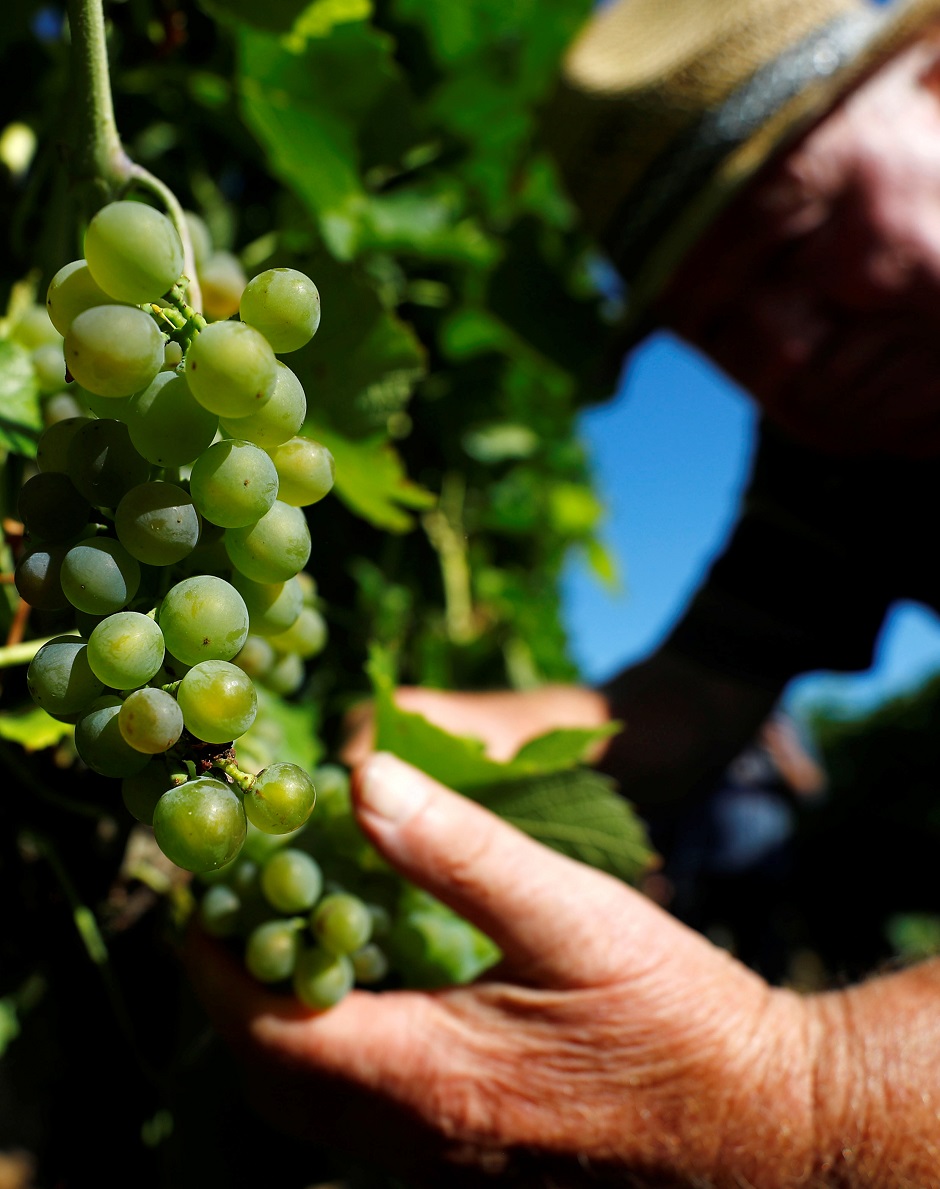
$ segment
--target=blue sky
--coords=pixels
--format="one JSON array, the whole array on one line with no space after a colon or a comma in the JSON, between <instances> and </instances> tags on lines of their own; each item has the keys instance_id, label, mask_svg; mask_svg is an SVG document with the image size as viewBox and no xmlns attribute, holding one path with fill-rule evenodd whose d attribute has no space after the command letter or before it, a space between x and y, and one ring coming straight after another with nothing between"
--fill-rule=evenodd
<instances>
[{"instance_id":1,"label":"blue sky","mask_svg":"<svg viewBox=\"0 0 940 1189\"><path fill-rule=\"evenodd\" d=\"M750 458L755 414L749 400L711 365L670 335L656 334L636 351L620 391L611 402L587 412L582 418L581 431L594 462L600 493L609 511L602 536L623 569L623 590L615 594L603 589L580 561L573 560L564 579L565 612L575 655L588 681L600 680L652 650L674 622L733 525ZM793 682L784 699L797 712L821 698L861 710L912 687L940 668L940 627L932 613L911 603L894 609L882 632L874 668L861 675L812 674Z\"/></svg>"}]
</instances>

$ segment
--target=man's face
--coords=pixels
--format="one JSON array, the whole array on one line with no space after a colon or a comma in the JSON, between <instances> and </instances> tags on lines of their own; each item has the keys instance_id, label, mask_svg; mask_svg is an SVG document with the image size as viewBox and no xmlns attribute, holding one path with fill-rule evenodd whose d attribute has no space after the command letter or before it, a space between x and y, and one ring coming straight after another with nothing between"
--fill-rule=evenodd
<instances>
[{"instance_id":1,"label":"man's face","mask_svg":"<svg viewBox=\"0 0 940 1189\"><path fill-rule=\"evenodd\" d=\"M892 58L799 141L776 158L725 211L686 260L661 299L661 316L752 393L769 417L801 441L827 451L924 456L940 454L940 39L937 28Z\"/></svg>"}]
</instances>

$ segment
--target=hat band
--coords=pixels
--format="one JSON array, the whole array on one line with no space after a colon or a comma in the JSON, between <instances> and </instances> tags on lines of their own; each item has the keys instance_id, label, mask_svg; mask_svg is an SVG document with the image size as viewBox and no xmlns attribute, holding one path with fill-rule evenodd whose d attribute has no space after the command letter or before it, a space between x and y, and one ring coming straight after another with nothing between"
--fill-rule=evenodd
<instances>
[{"instance_id":1,"label":"hat band","mask_svg":"<svg viewBox=\"0 0 940 1189\"><path fill-rule=\"evenodd\" d=\"M706 189L725 158L757 132L780 107L812 83L832 75L858 56L886 21L887 13L871 8L843 15L818 29L759 69L718 108L710 110L677 138L652 163L619 208L611 225L618 230L611 243L613 261L628 280L635 275L650 250L664 240L692 197Z\"/></svg>"}]
</instances>

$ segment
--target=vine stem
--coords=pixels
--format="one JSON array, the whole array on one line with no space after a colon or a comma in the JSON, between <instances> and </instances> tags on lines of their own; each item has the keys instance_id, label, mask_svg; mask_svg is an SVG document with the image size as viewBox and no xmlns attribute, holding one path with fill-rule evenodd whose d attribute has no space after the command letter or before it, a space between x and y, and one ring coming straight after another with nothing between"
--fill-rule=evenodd
<instances>
[{"instance_id":1,"label":"vine stem","mask_svg":"<svg viewBox=\"0 0 940 1189\"><path fill-rule=\"evenodd\" d=\"M196 310L201 310L201 294L196 273L192 241L181 205L171 189L147 169L131 160L121 142L115 117L108 60L103 0L67 0L70 34L74 124L69 156L73 178L90 186L96 208L121 196L134 186L154 194L163 204L183 243L184 267L190 302Z\"/></svg>"},{"instance_id":2,"label":"vine stem","mask_svg":"<svg viewBox=\"0 0 940 1189\"><path fill-rule=\"evenodd\" d=\"M39 649L55 637L48 637L0 647L0 669L30 663L35 656Z\"/></svg>"}]
</instances>

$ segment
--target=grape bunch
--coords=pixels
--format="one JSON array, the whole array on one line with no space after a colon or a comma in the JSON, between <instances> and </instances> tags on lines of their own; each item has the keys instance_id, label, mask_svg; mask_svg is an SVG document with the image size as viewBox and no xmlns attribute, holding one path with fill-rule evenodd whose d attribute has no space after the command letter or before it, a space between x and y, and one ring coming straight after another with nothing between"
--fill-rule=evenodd
<instances>
[{"instance_id":1,"label":"grape bunch","mask_svg":"<svg viewBox=\"0 0 940 1189\"><path fill-rule=\"evenodd\" d=\"M26 480L18 499L26 544L15 567L15 588L39 612L73 611L78 634L62 634L41 645L29 667L26 683L35 702L55 718L74 725L77 755L97 774L121 779L124 802L136 818L152 824L159 847L173 862L191 872L210 871L231 863L245 842L248 821L267 834L289 833L307 821L316 797L312 779L296 764L274 763L255 775L238 768L232 743L253 724L257 711L256 681L286 695L303 682L303 662L324 647L326 632L311 579L304 573L312 542L303 508L322 499L333 486L333 459L327 448L300 433L306 414L306 396L296 375L276 357L309 343L320 322L320 297L312 280L294 269L271 268L244 284L235 310L212 323L188 305L181 239L168 217L139 201L117 201L103 207L87 225L83 257L62 267L49 284L46 309L57 334L60 371L82 413L51 421L38 440L37 473Z\"/></svg>"},{"instance_id":2,"label":"grape bunch","mask_svg":"<svg viewBox=\"0 0 940 1189\"><path fill-rule=\"evenodd\" d=\"M261 983L288 989L307 1007L319 1011L333 1006L357 984L372 988L401 984L435 986L470 981L496 960L499 954L491 941L464 920L386 866L359 832L351 807L348 775L340 766L326 763L313 772L318 791L317 830L302 827L290 835L273 836L251 829L241 854L224 868L198 877L202 889L198 912L204 930L236 948L248 972Z\"/></svg>"}]
</instances>

